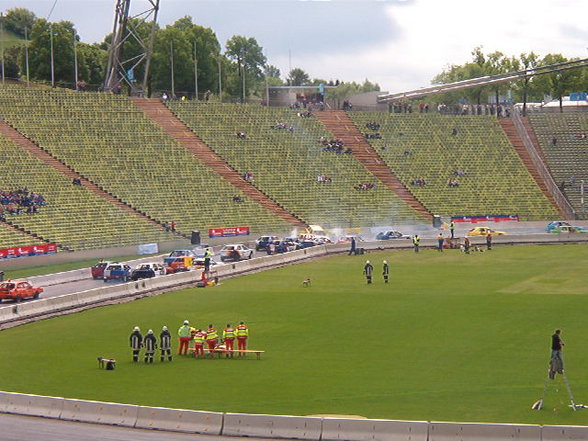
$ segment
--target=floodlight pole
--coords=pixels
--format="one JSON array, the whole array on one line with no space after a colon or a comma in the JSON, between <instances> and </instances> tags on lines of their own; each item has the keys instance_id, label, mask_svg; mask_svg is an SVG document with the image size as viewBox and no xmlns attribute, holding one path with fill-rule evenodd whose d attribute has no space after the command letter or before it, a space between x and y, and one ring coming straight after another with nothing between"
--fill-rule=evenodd
<instances>
[{"instance_id":1,"label":"floodlight pole","mask_svg":"<svg viewBox=\"0 0 588 441\"><path fill-rule=\"evenodd\" d=\"M54 89L55 85L55 80L54 61L54 55L53 34L53 27L51 22L50 24L50 51L51 79L51 85Z\"/></svg>"},{"instance_id":2,"label":"floodlight pole","mask_svg":"<svg viewBox=\"0 0 588 441\"><path fill-rule=\"evenodd\" d=\"M77 51L76 32L74 28L73 33L73 40L74 60L74 80L75 90L78 90L78 62Z\"/></svg>"},{"instance_id":3,"label":"floodlight pole","mask_svg":"<svg viewBox=\"0 0 588 441\"><path fill-rule=\"evenodd\" d=\"M25 32L25 55L26 75L26 80L27 88L30 87L30 83L29 76L30 78L29 71L29 64L28 43L28 39L27 30L26 26L24 30Z\"/></svg>"},{"instance_id":4,"label":"floodlight pole","mask_svg":"<svg viewBox=\"0 0 588 441\"><path fill-rule=\"evenodd\" d=\"M194 75L195 95L195 99L198 100L198 92L199 94L198 87L198 65L197 52L196 41L193 42L194 46Z\"/></svg>"},{"instance_id":5,"label":"floodlight pole","mask_svg":"<svg viewBox=\"0 0 588 441\"><path fill-rule=\"evenodd\" d=\"M2 84L4 84L5 80L5 75L4 54L4 42L3 25L4 17L3 13L0 12L0 34L2 38L0 49L1 55L0 53L1 61L1 76Z\"/></svg>"}]
</instances>

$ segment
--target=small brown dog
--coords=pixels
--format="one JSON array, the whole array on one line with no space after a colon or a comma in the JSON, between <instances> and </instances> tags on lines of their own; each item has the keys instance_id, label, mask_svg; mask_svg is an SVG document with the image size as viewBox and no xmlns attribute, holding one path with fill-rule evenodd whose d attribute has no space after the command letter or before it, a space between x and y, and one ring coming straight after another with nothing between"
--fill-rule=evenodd
<instances>
[{"instance_id":1,"label":"small brown dog","mask_svg":"<svg viewBox=\"0 0 588 441\"><path fill-rule=\"evenodd\" d=\"M302 283L303 287L307 287L311 286L311 280L312 279L308 278L304 280L303 281Z\"/></svg>"}]
</instances>

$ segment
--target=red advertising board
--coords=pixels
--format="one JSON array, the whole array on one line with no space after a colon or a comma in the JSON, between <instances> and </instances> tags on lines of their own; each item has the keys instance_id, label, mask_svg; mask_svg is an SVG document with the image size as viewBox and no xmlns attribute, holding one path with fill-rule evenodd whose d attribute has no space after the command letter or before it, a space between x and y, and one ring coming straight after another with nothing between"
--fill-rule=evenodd
<instances>
[{"instance_id":1,"label":"red advertising board","mask_svg":"<svg viewBox=\"0 0 588 441\"><path fill-rule=\"evenodd\" d=\"M57 252L57 244L52 243L50 244L45 244L7 248L0 249L0 259L14 258L31 256L47 254L53 254Z\"/></svg>"},{"instance_id":2,"label":"red advertising board","mask_svg":"<svg viewBox=\"0 0 588 441\"><path fill-rule=\"evenodd\" d=\"M209 238L221 237L244 236L250 234L250 227L230 227L228 228L213 228L209 229Z\"/></svg>"}]
</instances>

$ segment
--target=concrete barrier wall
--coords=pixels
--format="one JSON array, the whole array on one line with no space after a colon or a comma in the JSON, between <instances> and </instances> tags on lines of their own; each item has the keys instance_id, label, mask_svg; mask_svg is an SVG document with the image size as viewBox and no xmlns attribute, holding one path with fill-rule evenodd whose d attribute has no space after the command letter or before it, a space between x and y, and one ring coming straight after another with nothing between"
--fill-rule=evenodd
<instances>
[{"instance_id":1,"label":"concrete barrier wall","mask_svg":"<svg viewBox=\"0 0 588 441\"><path fill-rule=\"evenodd\" d=\"M271 415L255 415L247 414L225 413L222 435L227 436L243 436L273 438L282 438L312 440L319 441L322 431L322 418L316 417L281 416Z\"/></svg>"},{"instance_id":2,"label":"concrete barrier wall","mask_svg":"<svg viewBox=\"0 0 588 441\"><path fill-rule=\"evenodd\" d=\"M63 407L61 414L60 419L65 420L78 421L90 423L116 425L130 427L134 427L137 420L138 408L140 406L123 404L70 399L69 399L62 399Z\"/></svg>"},{"instance_id":3,"label":"concrete barrier wall","mask_svg":"<svg viewBox=\"0 0 588 441\"><path fill-rule=\"evenodd\" d=\"M223 423L223 413L208 412L163 408L145 407L139 406L135 428L166 430L214 435L220 435Z\"/></svg>"},{"instance_id":4,"label":"concrete barrier wall","mask_svg":"<svg viewBox=\"0 0 588 441\"><path fill-rule=\"evenodd\" d=\"M152 407L34 395L0 391L0 413L8 413L108 425L214 435L287 439L300 439L312 441L519 441L551 441L588 440L588 426L554 426L444 422L406 421L331 418L210 412Z\"/></svg>"},{"instance_id":5,"label":"concrete barrier wall","mask_svg":"<svg viewBox=\"0 0 588 441\"><path fill-rule=\"evenodd\" d=\"M581 440L585 441L588 440L588 427L582 426L543 426L542 428L541 437L542 441L554 441Z\"/></svg>"},{"instance_id":6,"label":"concrete barrier wall","mask_svg":"<svg viewBox=\"0 0 588 441\"><path fill-rule=\"evenodd\" d=\"M536 425L496 424L468 423L429 422L429 441L501 441L514 439L521 441L527 440L532 441L536 441L541 440L541 426Z\"/></svg>"},{"instance_id":7,"label":"concrete barrier wall","mask_svg":"<svg viewBox=\"0 0 588 441\"><path fill-rule=\"evenodd\" d=\"M350 441L428 441L428 422L414 421L398 421L384 420L323 418L322 441L339 441L343 440Z\"/></svg>"},{"instance_id":8,"label":"concrete barrier wall","mask_svg":"<svg viewBox=\"0 0 588 441\"><path fill-rule=\"evenodd\" d=\"M4 392L0 392L0 411L6 413L10 413L22 415L40 416L50 418L60 418L63 407L63 399L55 397L33 395Z\"/></svg>"}]
</instances>

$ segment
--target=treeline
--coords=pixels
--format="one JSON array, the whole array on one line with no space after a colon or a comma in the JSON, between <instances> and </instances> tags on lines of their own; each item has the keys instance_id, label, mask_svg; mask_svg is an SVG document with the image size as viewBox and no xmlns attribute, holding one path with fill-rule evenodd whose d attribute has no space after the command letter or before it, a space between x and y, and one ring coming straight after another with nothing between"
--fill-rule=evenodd
<instances>
[{"instance_id":1,"label":"treeline","mask_svg":"<svg viewBox=\"0 0 588 441\"><path fill-rule=\"evenodd\" d=\"M537 76L532 76L516 81L467 89L438 95L433 99L438 102L466 102L470 104L487 104L489 96L495 102L502 102L501 96L512 102L540 102L547 98L560 100L560 107L563 97L573 92L588 92L588 68L578 68ZM486 76L531 69L554 64L577 60L577 58L567 58L560 54L548 54L542 57L533 52L523 53L518 56L508 56L499 51L485 54L481 47L477 47L471 52L472 60L462 65L452 65L446 69L432 80L432 84L442 84Z\"/></svg>"},{"instance_id":2,"label":"treeline","mask_svg":"<svg viewBox=\"0 0 588 441\"><path fill-rule=\"evenodd\" d=\"M197 88L200 97L209 91L217 96L221 90L224 99L248 99L252 97L263 97L265 85L341 85L340 80L310 79L309 75L300 68L294 68L283 80L279 68L269 64L260 45L255 38L235 35L226 42L224 54L215 33L212 29L196 25L189 15L164 28L157 27L155 37L148 88L150 94L172 91L172 65L173 60L173 89L178 94L194 96ZM1 19L4 32L0 37L4 52L4 68L6 78L26 79L26 58L28 54L29 80L51 83L51 43L53 47L53 76L55 84L62 87L75 87L75 60L77 56L78 83L84 83L87 90L99 90L103 85L112 35L107 35L103 42L91 44L81 42L74 24L68 21L50 22L37 16L26 8L14 8L7 11ZM379 90L379 86L366 80L363 84L349 83L339 92L331 92L334 98L340 98L344 88L346 96L357 91ZM143 52L141 45L131 37L124 44L124 58L129 59ZM132 18L132 28L146 42L151 25ZM143 78L143 65L139 65L133 72L134 78Z\"/></svg>"}]
</instances>

